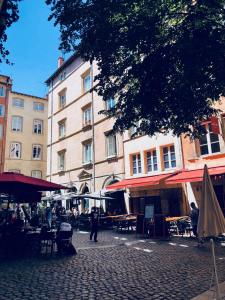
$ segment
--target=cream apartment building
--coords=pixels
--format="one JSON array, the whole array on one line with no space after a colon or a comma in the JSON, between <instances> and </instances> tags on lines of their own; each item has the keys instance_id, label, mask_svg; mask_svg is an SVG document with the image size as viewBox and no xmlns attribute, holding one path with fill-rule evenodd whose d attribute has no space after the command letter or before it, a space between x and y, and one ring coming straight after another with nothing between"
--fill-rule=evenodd
<instances>
[{"instance_id":1,"label":"cream apartment building","mask_svg":"<svg viewBox=\"0 0 225 300\"><path fill-rule=\"evenodd\" d=\"M25 175L44 179L46 178L47 148L47 110L48 108L47 99L21 93L10 91L8 97L6 113L7 117L6 137L5 144L5 150L4 171L8 173L8 171L21 173Z\"/></svg>"},{"instance_id":2,"label":"cream apartment building","mask_svg":"<svg viewBox=\"0 0 225 300\"><path fill-rule=\"evenodd\" d=\"M92 90L93 78L97 73L97 67L95 64L91 65L87 62L83 62L81 58L74 55L64 62L60 57L58 64L58 69L46 81L49 87L48 100L48 138L47 161L47 179L51 181L66 185L77 194L94 193L102 193L106 186L116 181L120 181L124 176L123 147L122 135L112 133L114 121L99 113L102 109L109 108L114 105L114 99L109 99L105 102ZM98 201L83 199L80 204L80 211L89 210L93 204L99 205ZM63 206L67 205L64 201Z\"/></svg>"},{"instance_id":3,"label":"cream apartment building","mask_svg":"<svg viewBox=\"0 0 225 300\"><path fill-rule=\"evenodd\" d=\"M164 135L162 134L158 134L152 137L145 135L138 135L134 136L135 128L132 128L124 133L124 151L125 173L125 179L108 187L110 191L121 189L126 189L125 197L130 213L139 213L144 214L146 205L154 205L154 214L161 214L173 216L186 215L189 209L186 192L180 184L167 185L166 180L181 171L184 167L183 162L182 144L181 139L171 134Z\"/></svg>"}]
</instances>

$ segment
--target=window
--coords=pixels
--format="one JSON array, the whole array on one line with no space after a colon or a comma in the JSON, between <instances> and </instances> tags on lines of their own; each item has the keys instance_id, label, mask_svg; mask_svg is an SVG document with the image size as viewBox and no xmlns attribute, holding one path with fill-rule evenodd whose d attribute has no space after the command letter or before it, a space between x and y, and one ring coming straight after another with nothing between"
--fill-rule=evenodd
<instances>
[{"instance_id":1,"label":"window","mask_svg":"<svg viewBox=\"0 0 225 300\"><path fill-rule=\"evenodd\" d=\"M200 149L201 155L203 155L215 153L220 152L220 147L219 138L218 134L212 133L212 130L210 122L209 124L205 125L205 130L206 128L207 133L200 137L199 141L200 145Z\"/></svg>"},{"instance_id":2,"label":"window","mask_svg":"<svg viewBox=\"0 0 225 300\"><path fill-rule=\"evenodd\" d=\"M146 154L147 170L147 172L151 172L156 171L158 170L157 157L157 155L156 150L149 150L151 151L147 151Z\"/></svg>"},{"instance_id":3,"label":"window","mask_svg":"<svg viewBox=\"0 0 225 300\"><path fill-rule=\"evenodd\" d=\"M59 108L63 108L66 104L66 91L65 90L59 93Z\"/></svg>"},{"instance_id":4,"label":"window","mask_svg":"<svg viewBox=\"0 0 225 300\"><path fill-rule=\"evenodd\" d=\"M115 102L114 98L109 98L111 99L106 100L106 109L109 110L111 109L115 106Z\"/></svg>"},{"instance_id":5,"label":"window","mask_svg":"<svg viewBox=\"0 0 225 300\"><path fill-rule=\"evenodd\" d=\"M66 77L66 71L65 71L61 73L60 76L60 81L64 80Z\"/></svg>"},{"instance_id":6,"label":"window","mask_svg":"<svg viewBox=\"0 0 225 300\"><path fill-rule=\"evenodd\" d=\"M0 105L0 117L3 117L5 112L5 106L4 105Z\"/></svg>"},{"instance_id":7,"label":"window","mask_svg":"<svg viewBox=\"0 0 225 300\"><path fill-rule=\"evenodd\" d=\"M61 120L58 124L59 128L59 138L61 138L65 137L66 133L66 122L64 119L62 122Z\"/></svg>"},{"instance_id":8,"label":"window","mask_svg":"<svg viewBox=\"0 0 225 300\"><path fill-rule=\"evenodd\" d=\"M170 145L172 146L163 147L163 155L164 169L167 169L176 167L176 161L175 150L174 145Z\"/></svg>"},{"instance_id":9,"label":"window","mask_svg":"<svg viewBox=\"0 0 225 300\"><path fill-rule=\"evenodd\" d=\"M16 159L20 159L21 157L21 144L16 142L12 143L10 145L10 158Z\"/></svg>"},{"instance_id":10,"label":"window","mask_svg":"<svg viewBox=\"0 0 225 300\"><path fill-rule=\"evenodd\" d=\"M2 86L0 86L0 97L4 97L5 95L5 88Z\"/></svg>"},{"instance_id":11,"label":"window","mask_svg":"<svg viewBox=\"0 0 225 300\"><path fill-rule=\"evenodd\" d=\"M65 171L65 151L60 151L62 152L58 152L58 170L61 171Z\"/></svg>"},{"instance_id":12,"label":"window","mask_svg":"<svg viewBox=\"0 0 225 300\"><path fill-rule=\"evenodd\" d=\"M20 173L22 172L18 169L11 169L7 171L10 172L21 174Z\"/></svg>"},{"instance_id":13,"label":"window","mask_svg":"<svg viewBox=\"0 0 225 300\"><path fill-rule=\"evenodd\" d=\"M34 102L33 107L35 111L38 111L43 112L44 110L44 104L39 102Z\"/></svg>"},{"instance_id":14,"label":"window","mask_svg":"<svg viewBox=\"0 0 225 300\"><path fill-rule=\"evenodd\" d=\"M43 132L43 121L41 120L35 119L33 123L33 133L38 134L42 134Z\"/></svg>"},{"instance_id":15,"label":"window","mask_svg":"<svg viewBox=\"0 0 225 300\"><path fill-rule=\"evenodd\" d=\"M12 131L18 132L22 132L23 120L23 118L19 116L12 116Z\"/></svg>"},{"instance_id":16,"label":"window","mask_svg":"<svg viewBox=\"0 0 225 300\"><path fill-rule=\"evenodd\" d=\"M32 169L31 174L32 177L41 179L42 177L42 172L39 170L33 170Z\"/></svg>"},{"instance_id":17,"label":"window","mask_svg":"<svg viewBox=\"0 0 225 300\"><path fill-rule=\"evenodd\" d=\"M141 156L139 152L138 154L132 155L132 168L133 174L137 174L142 173L141 162Z\"/></svg>"},{"instance_id":18,"label":"window","mask_svg":"<svg viewBox=\"0 0 225 300\"><path fill-rule=\"evenodd\" d=\"M116 139L116 135L114 134L108 134L106 137L106 141L107 153L107 157L112 157L117 155L117 150Z\"/></svg>"},{"instance_id":19,"label":"window","mask_svg":"<svg viewBox=\"0 0 225 300\"><path fill-rule=\"evenodd\" d=\"M83 89L84 93L91 89L91 77L89 72L87 75L83 77Z\"/></svg>"},{"instance_id":20,"label":"window","mask_svg":"<svg viewBox=\"0 0 225 300\"><path fill-rule=\"evenodd\" d=\"M4 125L0 124L0 139L4 138L3 137L3 126Z\"/></svg>"},{"instance_id":21,"label":"window","mask_svg":"<svg viewBox=\"0 0 225 300\"><path fill-rule=\"evenodd\" d=\"M12 103L13 106L19 108L23 108L24 106L24 100L22 99L17 98L13 98Z\"/></svg>"},{"instance_id":22,"label":"window","mask_svg":"<svg viewBox=\"0 0 225 300\"><path fill-rule=\"evenodd\" d=\"M91 125L91 118L92 120L91 115L91 107L89 107L83 110L83 126L86 126Z\"/></svg>"},{"instance_id":23,"label":"window","mask_svg":"<svg viewBox=\"0 0 225 300\"><path fill-rule=\"evenodd\" d=\"M32 158L35 160L41 160L41 152L42 148L41 145L33 145Z\"/></svg>"},{"instance_id":24,"label":"window","mask_svg":"<svg viewBox=\"0 0 225 300\"><path fill-rule=\"evenodd\" d=\"M83 144L83 163L90 163L92 160L92 143L91 142Z\"/></svg>"}]
</instances>

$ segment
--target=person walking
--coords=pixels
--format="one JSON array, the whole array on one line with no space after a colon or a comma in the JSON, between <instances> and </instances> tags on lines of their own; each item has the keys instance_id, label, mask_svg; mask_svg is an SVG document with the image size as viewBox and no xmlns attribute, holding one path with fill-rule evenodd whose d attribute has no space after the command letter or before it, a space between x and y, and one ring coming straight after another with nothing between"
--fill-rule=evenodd
<instances>
[{"instance_id":1,"label":"person walking","mask_svg":"<svg viewBox=\"0 0 225 300\"><path fill-rule=\"evenodd\" d=\"M90 239L91 241L94 234L94 241L97 242L98 242L97 238L98 230L99 217L99 213L97 207L92 207L91 214L90 213L91 221L91 228Z\"/></svg>"},{"instance_id":2,"label":"person walking","mask_svg":"<svg viewBox=\"0 0 225 300\"><path fill-rule=\"evenodd\" d=\"M191 222L193 230L193 234L197 237L197 230L198 220L199 214L199 210L196 206L194 202L193 202L189 205L191 206L191 210L190 214Z\"/></svg>"}]
</instances>

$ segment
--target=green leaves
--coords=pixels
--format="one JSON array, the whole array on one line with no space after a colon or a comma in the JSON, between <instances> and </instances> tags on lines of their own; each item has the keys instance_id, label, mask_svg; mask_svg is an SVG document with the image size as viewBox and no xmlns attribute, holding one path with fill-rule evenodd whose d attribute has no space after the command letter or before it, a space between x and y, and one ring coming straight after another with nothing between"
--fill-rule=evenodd
<instances>
[{"instance_id":1,"label":"green leaves","mask_svg":"<svg viewBox=\"0 0 225 300\"><path fill-rule=\"evenodd\" d=\"M85 60L97 60L100 73L95 77L98 81L97 92L106 100L113 96L117 99L117 104L113 111L103 113L116 117L114 129L121 131L127 129L140 120L140 131L152 135L158 132L166 132L171 131L177 135L184 133L196 136L201 130L201 121L210 117L216 111L213 106L220 96L225 94L225 50L225 29L224 25L225 15L224 2L214 0L207 1L179 0L174 1L153 0L95 0L89 1L75 0L46 0L47 4L51 5L52 13L50 17L55 19L55 24L60 24L62 37L60 48L66 50L73 50L78 52Z\"/></svg>"}]
</instances>

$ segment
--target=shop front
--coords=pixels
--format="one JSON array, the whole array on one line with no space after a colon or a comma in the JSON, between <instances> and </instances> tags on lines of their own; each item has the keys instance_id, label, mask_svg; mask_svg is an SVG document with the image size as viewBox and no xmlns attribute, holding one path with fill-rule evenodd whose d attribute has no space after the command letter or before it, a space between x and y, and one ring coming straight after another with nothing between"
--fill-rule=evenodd
<instances>
[{"instance_id":1,"label":"shop front","mask_svg":"<svg viewBox=\"0 0 225 300\"><path fill-rule=\"evenodd\" d=\"M167 185L181 184L185 185L189 204L194 201L200 208L202 193L203 170L203 168L201 169L191 170L187 170L183 171L176 175L166 180ZM214 167L208 168L209 173L211 177L214 189L221 208L225 217L225 166L221 166L219 167Z\"/></svg>"},{"instance_id":2,"label":"shop front","mask_svg":"<svg viewBox=\"0 0 225 300\"><path fill-rule=\"evenodd\" d=\"M114 184L108 187L109 189L126 188L129 195L129 209L130 213L135 214L145 214L145 206L153 205L154 209L154 214L162 214L168 216L178 216L185 215L189 212L187 208L187 200L183 191L181 184L176 184L167 186L164 181L167 179L174 175L174 174L169 173L153 176L149 176L138 178L126 179L116 184Z\"/></svg>"}]
</instances>

